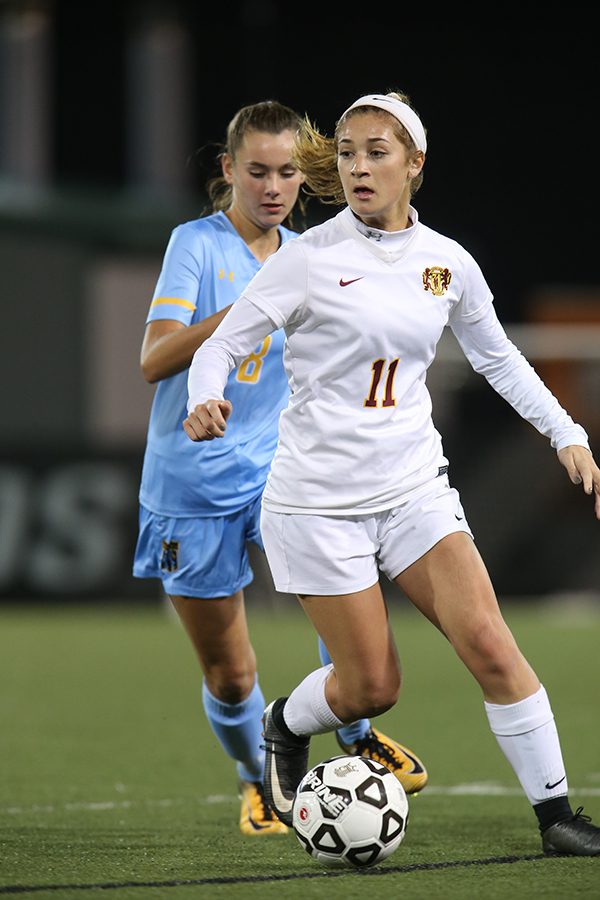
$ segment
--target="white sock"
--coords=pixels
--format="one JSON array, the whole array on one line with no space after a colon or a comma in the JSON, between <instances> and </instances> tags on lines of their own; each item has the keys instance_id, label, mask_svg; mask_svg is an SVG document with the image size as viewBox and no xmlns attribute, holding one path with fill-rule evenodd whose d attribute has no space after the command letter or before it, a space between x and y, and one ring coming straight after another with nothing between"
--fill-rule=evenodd
<instances>
[{"instance_id":1,"label":"white sock","mask_svg":"<svg viewBox=\"0 0 600 900\"><path fill-rule=\"evenodd\" d=\"M503 705L484 703L490 726L501 748L516 774L529 801L534 805L550 798L568 794L568 785L558 735L549 701L544 687L540 686L539 690L531 696L513 704Z\"/></svg>"},{"instance_id":2,"label":"white sock","mask_svg":"<svg viewBox=\"0 0 600 900\"><path fill-rule=\"evenodd\" d=\"M333 665L329 664L318 669L309 674L291 693L283 709L284 722L295 735L312 735L326 733L337 729L343 724L332 711L325 698L325 683L329 672L333 669Z\"/></svg>"}]
</instances>

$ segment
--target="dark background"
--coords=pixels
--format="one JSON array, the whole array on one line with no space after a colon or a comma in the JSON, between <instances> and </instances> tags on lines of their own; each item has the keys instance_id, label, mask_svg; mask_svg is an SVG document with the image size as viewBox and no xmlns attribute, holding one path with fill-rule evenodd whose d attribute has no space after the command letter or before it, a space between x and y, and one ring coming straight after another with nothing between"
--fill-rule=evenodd
<instances>
[{"instance_id":1,"label":"dark background","mask_svg":"<svg viewBox=\"0 0 600 900\"><path fill-rule=\"evenodd\" d=\"M361 94L398 89L408 94L427 128L429 145L424 184L414 201L422 221L462 243L481 264L506 328L546 320L597 326L600 314L596 217L600 196L596 118L600 99L597 35L588 10L544 11L542 23L528 21L506 8L487 8L485 25L473 13L464 22L453 7L414 10L388 4L286 4L265 0L213 4L187 1L102 3L69 0L0 0L0 267L3 272L0 421L0 599L158 599L160 586L131 578L131 562L137 529L137 491L151 391L142 381L137 364L146 310L171 228L205 208L204 184L229 121L240 106L273 97L307 115L330 135L341 112ZM452 475L499 593L509 596L574 593L599 597L600 573L599 533L587 500L570 484L545 441L480 379L452 363L431 375L435 419L443 435ZM592 351L584 362L533 360L562 403L587 427L594 447L600 445L600 361ZM252 590L264 601L272 592L263 562L257 557L258 575ZM310 201L309 225L336 211Z\"/></svg>"},{"instance_id":2,"label":"dark background","mask_svg":"<svg viewBox=\"0 0 600 900\"><path fill-rule=\"evenodd\" d=\"M219 5L173 0L167 4L125 2L118 4L56 2L56 110L55 175L62 184L118 189L127 183L126 118L124 95L126 45L139 18L152 15L175 19L189 34L190 150L223 137L227 123L239 106L271 96L308 115L330 134L337 117L358 95L398 88L408 93L427 127L429 146L425 182L416 202L423 221L463 242L478 258L491 283L503 318L521 319L531 286L546 282L588 284L597 280L597 233L595 222L600 192L596 123L600 101L597 34L588 15L544 15L542 24L532 24L506 14L478 27L457 24L448 7L414 19L409 9L388 4L296 5L256 0ZM191 167L192 184L201 193L203 172Z\"/></svg>"}]
</instances>

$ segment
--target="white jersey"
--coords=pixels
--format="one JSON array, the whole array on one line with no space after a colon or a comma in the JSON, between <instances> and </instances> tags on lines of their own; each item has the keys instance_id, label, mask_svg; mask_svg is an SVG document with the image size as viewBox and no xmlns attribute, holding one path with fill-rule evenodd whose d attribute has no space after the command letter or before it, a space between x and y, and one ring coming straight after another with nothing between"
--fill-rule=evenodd
<instances>
[{"instance_id":1,"label":"white jersey","mask_svg":"<svg viewBox=\"0 0 600 900\"><path fill-rule=\"evenodd\" d=\"M494 313L492 294L476 261L461 245L420 223L415 209L410 209L411 225L403 231L391 234L368 228L347 209L282 246L254 277L212 337L197 350L190 369L188 411L210 398L221 398L228 374L272 330L283 328L286 334L285 363L291 390L290 403L280 416L279 439L263 498L265 508L281 512L337 515L376 512L395 506L448 465L440 435L434 426L426 376L445 326L450 326L473 367L558 449L569 444L588 446L586 432L572 420L509 339Z\"/></svg>"}]
</instances>

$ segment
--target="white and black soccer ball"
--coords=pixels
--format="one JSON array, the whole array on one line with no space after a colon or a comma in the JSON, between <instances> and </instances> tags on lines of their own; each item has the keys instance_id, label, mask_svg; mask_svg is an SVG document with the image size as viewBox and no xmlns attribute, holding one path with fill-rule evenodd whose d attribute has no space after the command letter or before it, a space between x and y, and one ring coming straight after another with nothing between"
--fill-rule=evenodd
<instances>
[{"instance_id":1,"label":"white and black soccer ball","mask_svg":"<svg viewBox=\"0 0 600 900\"><path fill-rule=\"evenodd\" d=\"M405 836L409 813L407 797L399 781L385 765L363 757L341 756L323 761L308 771L298 787L293 806L293 828L300 842L311 856L323 865L330 867L367 867L381 862L396 850Z\"/></svg>"}]
</instances>

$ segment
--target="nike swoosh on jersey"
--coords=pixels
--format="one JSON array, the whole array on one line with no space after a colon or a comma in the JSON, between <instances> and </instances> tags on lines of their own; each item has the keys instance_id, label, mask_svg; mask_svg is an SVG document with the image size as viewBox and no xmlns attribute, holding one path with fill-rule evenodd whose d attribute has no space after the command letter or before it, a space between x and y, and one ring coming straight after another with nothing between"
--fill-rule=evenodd
<instances>
[{"instance_id":1,"label":"nike swoosh on jersey","mask_svg":"<svg viewBox=\"0 0 600 900\"><path fill-rule=\"evenodd\" d=\"M344 287L363 279L366 276L361 276L356 278L348 280L343 280L345 279L340 278L339 282L339 286Z\"/></svg>"},{"instance_id":2,"label":"nike swoosh on jersey","mask_svg":"<svg viewBox=\"0 0 600 900\"><path fill-rule=\"evenodd\" d=\"M554 788L560 784L560 783L566 779L566 775L565 775L560 779L552 784L546 783L545 787L548 791Z\"/></svg>"},{"instance_id":3,"label":"nike swoosh on jersey","mask_svg":"<svg viewBox=\"0 0 600 900\"><path fill-rule=\"evenodd\" d=\"M275 809L285 813L289 812L291 809L294 801L285 798L281 790L277 772L276 763L274 759L271 771L271 788Z\"/></svg>"}]
</instances>

